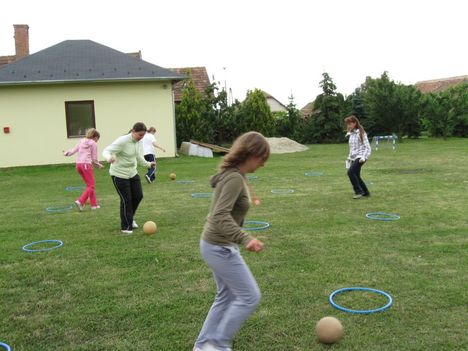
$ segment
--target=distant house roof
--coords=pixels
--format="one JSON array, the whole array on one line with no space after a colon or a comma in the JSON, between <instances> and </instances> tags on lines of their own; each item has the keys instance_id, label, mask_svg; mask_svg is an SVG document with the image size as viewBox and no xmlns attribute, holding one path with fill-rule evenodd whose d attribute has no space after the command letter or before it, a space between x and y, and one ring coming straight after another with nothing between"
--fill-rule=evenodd
<instances>
[{"instance_id":1,"label":"distant house roof","mask_svg":"<svg viewBox=\"0 0 468 351\"><path fill-rule=\"evenodd\" d=\"M468 75L463 75L465 76L461 76L446 78L430 80L417 82L415 85L417 89L424 93L438 92L443 91L447 89L456 85L464 83L468 83Z\"/></svg>"},{"instance_id":2,"label":"distant house roof","mask_svg":"<svg viewBox=\"0 0 468 351\"><path fill-rule=\"evenodd\" d=\"M311 116L314 110L314 102L310 102L304 106L300 111L300 115L304 118L307 118Z\"/></svg>"},{"instance_id":3,"label":"distant house roof","mask_svg":"<svg viewBox=\"0 0 468 351\"><path fill-rule=\"evenodd\" d=\"M187 77L191 77L194 83L196 90L200 92L200 93L204 93L207 87L211 84L207 71L205 67L185 67L183 68L169 68L170 70L175 72L178 74L183 75ZM186 81L180 81L173 84L174 98L174 102L179 102L182 100L182 96L183 90L186 85Z\"/></svg>"},{"instance_id":4,"label":"distant house roof","mask_svg":"<svg viewBox=\"0 0 468 351\"><path fill-rule=\"evenodd\" d=\"M4 66L0 67L0 85L50 84L57 83L129 81L180 80L184 77L172 71L147 62L90 40L67 40Z\"/></svg>"},{"instance_id":5,"label":"distant house roof","mask_svg":"<svg viewBox=\"0 0 468 351\"><path fill-rule=\"evenodd\" d=\"M272 112L287 111L287 107L277 99L270 94L262 90L262 92L267 100L267 102L269 105Z\"/></svg>"},{"instance_id":6,"label":"distant house roof","mask_svg":"<svg viewBox=\"0 0 468 351\"><path fill-rule=\"evenodd\" d=\"M6 56L0 56L0 67L13 62L16 60L16 56L14 55L8 55Z\"/></svg>"}]
</instances>

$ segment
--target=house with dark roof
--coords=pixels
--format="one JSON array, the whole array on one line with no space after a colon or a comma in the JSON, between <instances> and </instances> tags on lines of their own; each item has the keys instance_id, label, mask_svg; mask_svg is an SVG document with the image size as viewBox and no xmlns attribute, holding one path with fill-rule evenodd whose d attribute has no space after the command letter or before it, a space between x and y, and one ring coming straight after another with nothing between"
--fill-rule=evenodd
<instances>
[{"instance_id":1,"label":"house with dark roof","mask_svg":"<svg viewBox=\"0 0 468 351\"><path fill-rule=\"evenodd\" d=\"M5 150L14 150L14 152L2 152L0 159L0 167L50 164L72 162L71 158L64 158L60 151L74 146L85 133L88 128L96 128L101 134L100 145L104 146L110 143L117 137L128 132L134 123L140 121L158 129L158 140L167 151L163 156L174 156L176 152L175 125L172 84L186 77L169 70L89 40L67 40L53 46L0 67L0 149Z\"/></svg>"},{"instance_id":2,"label":"house with dark roof","mask_svg":"<svg viewBox=\"0 0 468 351\"><path fill-rule=\"evenodd\" d=\"M468 74L463 76L459 76L455 77L445 78L431 80L416 82L415 86L420 92L425 93L435 93L443 91L455 86L460 85L458 84L468 83Z\"/></svg>"},{"instance_id":3,"label":"house with dark roof","mask_svg":"<svg viewBox=\"0 0 468 351\"><path fill-rule=\"evenodd\" d=\"M178 74L183 75L187 77L193 81L196 90L202 94L204 93L211 83L206 69L205 67L185 67L181 68L169 68ZM174 96L174 101L177 105L182 99L183 91L187 84L187 79L182 81L174 82L173 86Z\"/></svg>"}]
</instances>

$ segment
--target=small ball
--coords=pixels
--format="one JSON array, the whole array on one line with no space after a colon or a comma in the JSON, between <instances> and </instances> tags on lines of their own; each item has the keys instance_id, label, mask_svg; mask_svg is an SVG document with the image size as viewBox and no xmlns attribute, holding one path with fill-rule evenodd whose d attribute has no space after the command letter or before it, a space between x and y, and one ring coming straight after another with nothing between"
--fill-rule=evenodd
<instances>
[{"instance_id":1,"label":"small ball","mask_svg":"<svg viewBox=\"0 0 468 351\"><path fill-rule=\"evenodd\" d=\"M337 342L342 338L343 334L343 327L340 321L333 317L324 317L318 321L315 328L315 332L317 337L320 342L327 344L331 344Z\"/></svg>"},{"instance_id":2,"label":"small ball","mask_svg":"<svg viewBox=\"0 0 468 351\"><path fill-rule=\"evenodd\" d=\"M176 178L176 174L175 173L171 173L169 177L170 177L171 180L175 180Z\"/></svg>"},{"instance_id":3,"label":"small ball","mask_svg":"<svg viewBox=\"0 0 468 351\"><path fill-rule=\"evenodd\" d=\"M143 232L148 235L152 235L156 233L157 229L157 226L155 222L151 221L148 221L144 223L143 228Z\"/></svg>"}]
</instances>

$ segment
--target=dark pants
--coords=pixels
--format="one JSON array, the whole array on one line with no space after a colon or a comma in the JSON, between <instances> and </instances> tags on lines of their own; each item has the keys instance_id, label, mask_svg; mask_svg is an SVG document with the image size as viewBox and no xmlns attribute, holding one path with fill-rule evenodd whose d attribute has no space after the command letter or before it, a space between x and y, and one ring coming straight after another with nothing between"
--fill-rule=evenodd
<instances>
[{"instance_id":1,"label":"dark pants","mask_svg":"<svg viewBox=\"0 0 468 351\"><path fill-rule=\"evenodd\" d=\"M121 228L123 230L133 230L132 225L135 213L143 197L141 182L138 174L132 178L128 179L124 179L113 176L112 177L113 182L118 194L120 198L120 206Z\"/></svg>"},{"instance_id":2,"label":"dark pants","mask_svg":"<svg viewBox=\"0 0 468 351\"><path fill-rule=\"evenodd\" d=\"M347 173L354 190L355 194L358 195L358 194L366 196L370 195L369 191L366 185L360 176L361 168L364 164L359 162L359 158L355 160L354 160L351 165Z\"/></svg>"},{"instance_id":3,"label":"dark pants","mask_svg":"<svg viewBox=\"0 0 468 351\"><path fill-rule=\"evenodd\" d=\"M153 181L155 180L156 166L153 168L149 168L146 174L149 178L150 176L150 180ZM148 154L144 155L145 160L149 162L152 162L156 161L155 155L153 154Z\"/></svg>"}]
</instances>

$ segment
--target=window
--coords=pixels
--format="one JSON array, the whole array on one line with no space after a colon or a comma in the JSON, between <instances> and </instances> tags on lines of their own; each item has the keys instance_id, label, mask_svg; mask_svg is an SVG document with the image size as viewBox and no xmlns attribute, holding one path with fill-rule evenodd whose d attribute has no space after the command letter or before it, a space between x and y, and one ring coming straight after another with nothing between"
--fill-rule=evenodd
<instances>
[{"instance_id":1,"label":"window","mask_svg":"<svg viewBox=\"0 0 468 351\"><path fill-rule=\"evenodd\" d=\"M67 136L69 138L82 137L86 135L86 130L90 128L95 128L95 120L94 105L94 101L69 101L65 103L66 116Z\"/></svg>"}]
</instances>

